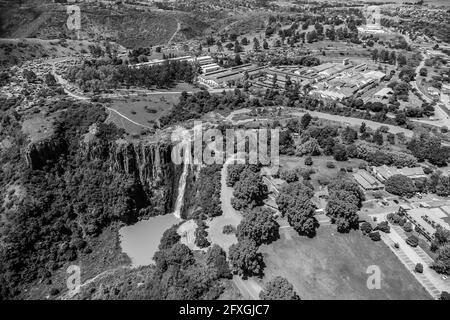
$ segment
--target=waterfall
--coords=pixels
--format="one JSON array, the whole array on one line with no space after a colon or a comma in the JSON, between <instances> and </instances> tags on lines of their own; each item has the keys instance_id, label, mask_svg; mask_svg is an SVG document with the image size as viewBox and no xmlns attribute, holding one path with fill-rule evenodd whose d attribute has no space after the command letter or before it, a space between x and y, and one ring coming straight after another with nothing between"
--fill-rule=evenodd
<instances>
[{"instance_id":1,"label":"waterfall","mask_svg":"<svg viewBox=\"0 0 450 320\"><path fill-rule=\"evenodd\" d=\"M181 219L181 210L183 203L185 191L187 175L188 173L189 163L190 162L185 160L184 163L183 171L180 178L179 183L178 192L175 207L175 209L173 213L176 218Z\"/></svg>"}]
</instances>

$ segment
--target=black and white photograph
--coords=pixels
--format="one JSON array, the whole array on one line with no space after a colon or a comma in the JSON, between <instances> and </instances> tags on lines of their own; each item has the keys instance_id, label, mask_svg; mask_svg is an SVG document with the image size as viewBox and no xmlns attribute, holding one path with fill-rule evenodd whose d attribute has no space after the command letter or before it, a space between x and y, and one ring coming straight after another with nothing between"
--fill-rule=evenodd
<instances>
[{"instance_id":1,"label":"black and white photograph","mask_svg":"<svg viewBox=\"0 0 450 320\"><path fill-rule=\"evenodd\" d=\"M297 313L303 306L331 312L339 307L331 301L353 301L339 308L346 309L358 302L450 300L450 0L0 0L0 302L27 311L24 302L36 301L82 308L86 300L108 301L108 306L118 306L120 300L135 301L175 319L281 319L282 309Z\"/></svg>"}]
</instances>

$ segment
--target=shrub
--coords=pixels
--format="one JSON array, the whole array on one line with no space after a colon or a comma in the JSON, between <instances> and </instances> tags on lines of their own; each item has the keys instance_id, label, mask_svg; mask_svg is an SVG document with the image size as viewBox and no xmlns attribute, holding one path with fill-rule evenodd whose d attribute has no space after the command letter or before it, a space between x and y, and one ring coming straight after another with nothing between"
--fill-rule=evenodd
<instances>
[{"instance_id":1,"label":"shrub","mask_svg":"<svg viewBox=\"0 0 450 320\"><path fill-rule=\"evenodd\" d=\"M421 263L417 263L415 267L415 272L419 273L423 273L423 265Z\"/></svg>"},{"instance_id":2,"label":"shrub","mask_svg":"<svg viewBox=\"0 0 450 320\"><path fill-rule=\"evenodd\" d=\"M326 163L326 167L332 169L336 167L335 163L331 161L329 161Z\"/></svg>"},{"instance_id":3,"label":"shrub","mask_svg":"<svg viewBox=\"0 0 450 320\"><path fill-rule=\"evenodd\" d=\"M403 226L403 230L406 232L412 232L413 230L411 222L406 222Z\"/></svg>"},{"instance_id":4,"label":"shrub","mask_svg":"<svg viewBox=\"0 0 450 320\"><path fill-rule=\"evenodd\" d=\"M394 248L399 249L399 247L400 247L398 243L394 243Z\"/></svg>"},{"instance_id":5,"label":"shrub","mask_svg":"<svg viewBox=\"0 0 450 320\"><path fill-rule=\"evenodd\" d=\"M390 228L387 221L383 221L379 223L378 222L377 228L376 226L375 230L379 230L385 233L389 233L390 232Z\"/></svg>"},{"instance_id":6,"label":"shrub","mask_svg":"<svg viewBox=\"0 0 450 320\"><path fill-rule=\"evenodd\" d=\"M304 164L308 166L312 166L313 165L313 161L311 157L309 156L305 158L304 163Z\"/></svg>"},{"instance_id":7,"label":"shrub","mask_svg":"<svg viewBox=\"0 0 450 320\"><path fill-rule=\"evenodd\" d=\"M369 234L369 238L370 237L372 241L379 241L381 240L381 236L380 236L379 232L375 231L376 232L372 232Z\"/></svg>"},{"instance_id":8,"label":"shrub","mask_svg":"<svg viewBox=\"0 0 450 320\"><path fill-rule=\"evenodd\" d=\"M360 229L363 233L364 234L370 234L372 232L372 228L370 223L367 222L363 222L360 227Z\"/></svg>"},{"instance_id":9,"label":"shrub","mask_svg":"<svg viewBox=\"0 0 450 320\"><path fill-rule=\"evenodd\" d=\"M235 227L231 225L225 225L223 228L223 234L234 234L236 231Z\"/></svg>"}]
</instances>

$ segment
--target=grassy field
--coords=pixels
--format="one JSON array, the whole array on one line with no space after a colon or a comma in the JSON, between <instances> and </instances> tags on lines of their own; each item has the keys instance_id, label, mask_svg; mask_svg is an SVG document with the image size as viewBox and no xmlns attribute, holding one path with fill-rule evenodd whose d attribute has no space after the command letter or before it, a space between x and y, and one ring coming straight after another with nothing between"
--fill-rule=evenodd
<instances>
[{"instance_id":1,"label":"grassy field","mask_svg":"<svg viewBox=\"0 0 450 320\"><path fill-rule=\"evenodd\" d=\"M124 116L141 125L141 126L135 124L116 114L112 113L109 120L113 122L118 126L125 129L128 133L133 134L138 133L148 127L152 127L153 123L159 119L163 114L172 108L172 106L178 102L179 94L154 94L146 96L140 96L113 100L111 108L117 111Z\"/></svg>"},{"instance_id":2,"label":"grassy field","mask_svg":"<svg viewBox=\"0 0 450 320\"><path fill-rule=\"evenodd\" d=\"M333 226L319 228L317 236L312 239L298 236L293 230L283 231L280 239L271 245L261 247L266 265L264 283L276 276L283 276L291 282L302 299L427 299L431 298L410 272L401 263L383 242L373 242L358 231L354 231L349 234L338 234ZM371 290L367 289L367 280L369 276L366 272L370 265L377 265L381 271L381 288Z\"/></svg>"}]
</instances>

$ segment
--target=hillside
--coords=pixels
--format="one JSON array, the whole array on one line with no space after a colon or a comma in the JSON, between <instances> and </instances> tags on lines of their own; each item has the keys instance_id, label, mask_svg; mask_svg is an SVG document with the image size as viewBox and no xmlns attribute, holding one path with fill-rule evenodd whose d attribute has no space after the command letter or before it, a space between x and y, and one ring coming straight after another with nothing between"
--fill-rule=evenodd
<instances>
[{"instance_id":1,"label":"hillside","mask_svg":"<svg viewBox=\"0 0 450 320\"><path fill-rule=\"evenodd\" d=\"M85 40L95 41L110 40L129 48L167 44L177 30L179 21L182 27L177 34L177 38L187 39L200 35L205 25L185 13L135 8L129 6L119 5L109 6L94 4L80 4L81 10L81 24L80 37ZM74 39L77 35L66 27L67 15L65 6L58 4L17 6L7 6L3 5L0 16L1 20L0 38L9 38Z\"/></svg>"}]
</instances>

